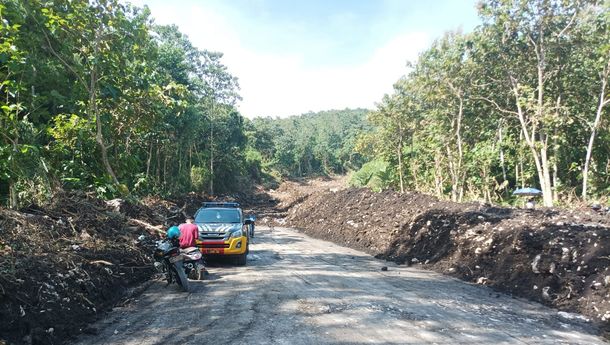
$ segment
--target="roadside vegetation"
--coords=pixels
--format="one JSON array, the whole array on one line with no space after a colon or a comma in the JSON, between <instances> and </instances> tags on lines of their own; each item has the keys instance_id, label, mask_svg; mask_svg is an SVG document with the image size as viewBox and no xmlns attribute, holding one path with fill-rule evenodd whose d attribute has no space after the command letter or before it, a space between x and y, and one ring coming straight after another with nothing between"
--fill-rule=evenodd
<instances>
[{"instance_id":1,"label":"roadside vegetation","mask_svg":"<svg viewBox=\"0 0 610 345\"><path fill-rule=\"evenodd\" d=\"M238 79L222 64L222 53L198 49L174 26L155 25L147 8L140 9L115 0L46 2L6 0L0 4L0 203L12 207L45 201L59 189L92 191L102 198L151 195L167 196L192 191L214 194L237 191L255 182L274 187L281 178L342 174L351 174L351 185L381 189L414 190L457 201L476 200L505 203L512 202L511 191L524 185L541 188L546 206L578 200L604 201L610 191L610 159L608 121L610 58L609 3L600 1L566 2L531 1L527 2L483 1L478 5L483 24L470 33L448 32L433 43L395 84L393 93L383 97L374 110L358 109L333 110L284 118L245 119L234 105L240 100Z\"/></svg>"},{"instance_id":2,"label":"roadside vegetation","mask_svg":"<svg viewBox=\"0 0 610 345\"><path fill-rule=\"evenodd\" d=\"M607 217L585 209L527 211L456 202L472 200L513 204L512 190L528 185L544 191L544 206L581 202L607 202L610 191L610 1L484 0L478 6L483 23L471 33L449 32L435 41L394 85L394 93L384 96L373 110L350 109L313 112L287 118L245 118L238 112L239 82L223 64L223 54L197 47L175 26L156 25L147 8L137 8L118 0L1 0L0 5L0 320L0 343L58 343L81 332L96 332L87 326L152 274L150 250L139 236L153 237L195 211L203 201L224 193L258 210L261 221L284 216L279 223L300 226L312 234L402 263L414 263L572 311L582 312L603 323L610 319L606 298L609 291ZM250 194L245 189L256 183L275 190L277 198ZM348 175L351 186L373 188L342 190L327 175ZM278 187L280 179L320 177L317 191L309 182L288 182ZM525 276L520 282L506 272ZM306 191L293 194L293 184Z\"/></svg>"},{"instance_id":3,"label":"roadside vegetation","mask_svg":"<svg viewBox=\"0 0 610 345\"><path fill-rule=\"evenodd\" d=\"M395 84L393 93L384 97L368 118L375 129L360 136L358 151L370 161L353 177L352 183L359 186L368 185L378 190L389 187L399 190L416 190L459 201L466 200L507 201L515 187L534 186L544 191L544 205L551 206L561 201L569 202L579 198L587 200L606 198L610 190L610 134L608 130L610 57L610 3L606 1L537 1L482 1L478 7L483 24L470 33L449 32L435 41L411 66L410 72Z\"/></svg>"},{"instance_id":4,"label":"roadside vegetation","mask_svg":"<svg viewBox=\"0 0 610 345\"><path fill-rule=\"evenodd\" d=\"M167 194L189 191L195 188L212 192L230 190L246 168L244 120L233 105L239 98L237 80L222 63L222 54L198 49L174 26L155 25L147 9L135 8L118 1L59 1L49 2L8 0L0 3L0 99L0 201L12 207L46 199L57 189L81 189L95 192L98 196L108 198L120 195Z\"/></svg>"},{"instance_id":5,"label":"roadside vegetation","mask_svg":"<svg viewBox=\"0 0 610 345\"><path fill-rule=\"evenodd\" d=\"M222 63L222 53L197 49L175 26L156 26L147 9L135 8L118 1L61 1L49 2L8 0L0 4L0 74L2 81L0 88L0 203L14 207L45 201L58 190L68 189L92 191L102 198L131 195L138 196L153 194L165 196L194 191L214 194L238 191L253 182L276 183L283 175L291 177L332 173L341 174L360 167L362 157L352 151L356 136L365 128L365 109L312 113L286 119L260 118L250 122L237 111L235 104L240 98L238 81Z\"/></svg>"}]
</instances>

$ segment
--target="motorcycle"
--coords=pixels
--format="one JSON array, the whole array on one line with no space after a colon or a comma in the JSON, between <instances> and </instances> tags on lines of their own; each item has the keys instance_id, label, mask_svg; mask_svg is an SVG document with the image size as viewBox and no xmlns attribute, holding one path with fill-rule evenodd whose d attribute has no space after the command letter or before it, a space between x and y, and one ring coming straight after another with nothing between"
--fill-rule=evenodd
<instances>
[{"instance_id":1,"label":"motorcycle","mask_svg":"<svg viewBox=\"0 0 610 345\"><path fill-rule=\"evenodd\" d=\"M163 274L168 285L174 282L178 284L185 292L189 292L189 282L187 276L195 280L202 280L205 270L205 262L201 253L198 248L192 247L190 248L180 249L178 239L163 239L165 240L156 241L156 245L153 257L155 260L154 266L159 272Z\"/></svg>"}]
</instances>

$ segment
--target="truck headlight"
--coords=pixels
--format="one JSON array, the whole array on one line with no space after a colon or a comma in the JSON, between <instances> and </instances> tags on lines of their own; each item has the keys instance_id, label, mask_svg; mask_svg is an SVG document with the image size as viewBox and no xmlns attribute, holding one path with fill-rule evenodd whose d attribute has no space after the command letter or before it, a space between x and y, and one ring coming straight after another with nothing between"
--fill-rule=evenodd
<instances>
[{"instance_id":1,"label":"truck headlight","mask_svg":"<svg viewBox=\"0 0 610 345\"><path fill-rule=\"evenodd\" d=\"M243 234L242 230L237 230L239 231L235 231L230 234L229 238L238 238L243 236Z\"/></svg>"}]
</instances>

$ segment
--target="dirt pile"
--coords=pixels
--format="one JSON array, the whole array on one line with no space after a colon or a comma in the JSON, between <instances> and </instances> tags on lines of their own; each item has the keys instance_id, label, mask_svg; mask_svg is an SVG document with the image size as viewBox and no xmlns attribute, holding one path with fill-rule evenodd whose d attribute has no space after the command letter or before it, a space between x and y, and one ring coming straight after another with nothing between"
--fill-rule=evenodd
<instances>
[{"instance_id":1,"label":"dirt pile","mask_svg":"<svg viewBox=\"0 0 610 345\"><path fill-rule=\"evenodd\" d=\"M204 193L190 193L167 200L155 196L147 197L138 202L131 202L121 199L103 201L82 193L60 193L47 205L40 206L32 205L19 211L0 208L0 344L57 344L82 332L97 332L88 325L122 300L130 290L135 289L153 275L151 254L153 239L164 232L169 226L183 223L186 217L193 216L205 201L236 201L242 204L244 211L271 210L276 204L274 199L261 190L239 193L212 198ZM140 235L146 235L146 240L139 240Z\"/></svg>"},{"instance_id":2,"label":"dirt pile","mask_svg":"<svg viewBox=\"0 0 610 345\"><path fill-rule=\"evenodd\" d=\"M610 219L591 210L561 210L543 209L531 211L476 204L461 204L439 200L431 196L415 193L398 194L390 191L375 193L367 189L347 189L313 193L300 204L293 206L286 219L287 224L303 229L308 234L365 251L382 258L410 265L416 264L476 283L488 285L498 290L534 300L563 310L582 313L595 321L601 322L607 329L610 325Z\"/></svg>"},{"instance_id":3,"label":"dirt pile","mask_svg":"<svg viewBox=\"0 0 610 345\"><path fill-rule=\"evenodd\" d=\"M148 279L152 273L151 257L152 249L138 242L139 235L156 233L173 214L170 206L157 203L156 208L119 200L104 201L82 194L63 193L56 196L49 205L41 207L32 205L19 212L0 208L0 343L4 340L10 343L39 344L58 343L81 332L94 332L87 325L105 311L111 308L125 296L125 292Z\"/></svg>"}]
</instances>

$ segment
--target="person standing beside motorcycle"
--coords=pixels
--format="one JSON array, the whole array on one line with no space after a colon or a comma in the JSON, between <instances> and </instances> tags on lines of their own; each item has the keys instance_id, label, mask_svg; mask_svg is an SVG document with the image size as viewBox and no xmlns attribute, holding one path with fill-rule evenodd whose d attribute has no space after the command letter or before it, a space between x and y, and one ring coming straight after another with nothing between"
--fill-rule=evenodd
<instances>
[{"instance_id":1,"label":"person standing beside motorcycle","mask_svg":"<svg viewBox=\"0 0 610 345\"><path fill-rule=\"evenodd\" d=\"M179 242L182 249L187 248L197 247L196 241L198 238L198 228L196 224L194 224L194 218L187 218L185 223L182 224L178 227L180 232ZM210 274L205 267L205 263L203 260L200 268L200 272L206 276ZM200 278L196 278L199 280Z\"/></svg>"},{"instance_id":2,"label":"person standing beside motorcycle","mask_svg":"<svg viewBox=\"0 0 610 345\"><path fill-rule=\"evenodd\" d=\"M179 227L180 233L180 237L179 239L181 248L196 247L196 241L198 238L198 228L196 224L194 224L194 219L190 218L186 218L186 223L181 224Z\"/></svg>"}]
</instances>

